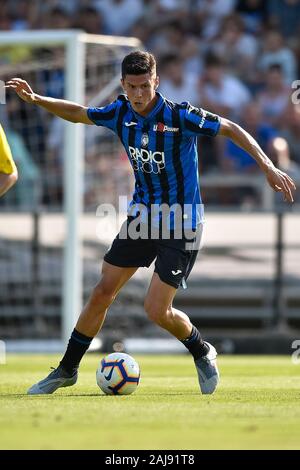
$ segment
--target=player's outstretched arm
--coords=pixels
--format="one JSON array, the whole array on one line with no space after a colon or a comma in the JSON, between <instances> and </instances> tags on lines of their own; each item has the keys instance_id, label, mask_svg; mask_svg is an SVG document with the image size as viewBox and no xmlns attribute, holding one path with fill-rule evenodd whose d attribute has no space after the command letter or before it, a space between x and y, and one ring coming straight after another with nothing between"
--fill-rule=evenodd
<instances>
[{"instance_id":1,"label":"player's outstretched arm","mask_svg":"<svg viewBox=\"0 0 300 470\"><path fill-rule=\"evenodd\" d=\"M27 103L39 105L51 113L61 118L74 123L95 124L87 117L87 108L78 104L69 101L51 98L42 96L35 93L27 82L20 78L14 78L6 82L5 88L14 90L18 95L22 99Z\"/></svg>"},{"instance_id":2,"label":"player's outstretched arm","mask_svg":"<svg viewBox=\"0 0 300 470\"><path fill-rule=\"evenodd\" d=\"M9 174L1 173L0 171L0 197L4 195L17 181L18 179L18 173L16 169L13 173Z\"/></svg>"},{"instance_id":3,"label":"player's outstretched arm","mask_svg":"<svg viewBox=\"0 0 300 470\"><path fill-rule=\"evenodd\" d=\"M284 196L284 200L288 202L294 202L293 191L296 190L296 186L292 178L282 171L275 167L272 162L263 151L255 139L251 135L238 125L227 119L221 117L221 125L219 134L228 137L237 145L242 148L251 156L255 159L261 169L265 174L268 182L272 189L278 192L282 192Z\"/></svg>"}]
</instances>

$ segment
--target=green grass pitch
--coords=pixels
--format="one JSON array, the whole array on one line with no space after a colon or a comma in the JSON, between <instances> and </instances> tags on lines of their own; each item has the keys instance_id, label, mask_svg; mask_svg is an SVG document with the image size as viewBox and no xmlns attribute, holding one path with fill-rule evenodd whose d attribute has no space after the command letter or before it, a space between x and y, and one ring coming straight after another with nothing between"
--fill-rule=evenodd
<instances>
[{"instance_id":1,"label":"green grass pitch","mask_svg":"<svg viewBox=\"0 0 300 470\"><path fill-rule=\"evenodd\" d=\"M96 386L95 371L100 356L90 354L84 358L81 368L78 383L72 387L58 390L55 394L44 396L26 396L28 386L46 376L50 366L57 366L58 356L48 355L8 355L6 365L0 365L0 449L166 449L300 449L300 365L292 364L290 357L258 356L224 356L219 359L221 382L218 391L213 396L202 396L199 391L194 366L190 356L159 356L135 356L141 367L141 382L136 392L130 396L104 396Z\"/></svg>"}]
</instances>

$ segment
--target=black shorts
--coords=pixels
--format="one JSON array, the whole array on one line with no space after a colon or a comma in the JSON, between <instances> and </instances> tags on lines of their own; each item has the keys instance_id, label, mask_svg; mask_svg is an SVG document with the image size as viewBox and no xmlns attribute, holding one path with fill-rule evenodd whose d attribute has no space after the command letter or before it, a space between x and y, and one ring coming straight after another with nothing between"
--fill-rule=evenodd
<instances>
[{"instance_id":1,"label":"black shorts","mask_svg":"<svg viewBox=\"0 0 300 470\"><path fill-rule=\"evenodd\" d=\"M131 238L120 238L120 233L115 238L109 250L104 256L104 260L110 264L120 267L149 267L155 259L155 271L159 276L162 281L177 289L181 285L185 288L187 279L192 269L197 257L200 245L203 228L201 223L193 233L194 239L189 238L175 239L171 237L168 239L145 239L139 238L135 240Z\"/></svg>"}]
</instances>

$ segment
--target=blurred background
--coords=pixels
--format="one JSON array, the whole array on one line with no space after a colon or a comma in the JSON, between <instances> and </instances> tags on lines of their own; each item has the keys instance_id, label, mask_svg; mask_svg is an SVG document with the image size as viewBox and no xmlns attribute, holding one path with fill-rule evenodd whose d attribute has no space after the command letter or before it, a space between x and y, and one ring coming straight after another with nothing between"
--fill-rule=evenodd
<instances>
[{"instance_id":1,"label":"blurred background","mask_svg":"<svg viewBox=\"0 0 300 470\"><path fill-rule=\"evenodd\" d=\"M158 58L159 91L175 102L187 101L240 123L253 136L276 165L300 183L300 104L292 103L293 84L300 76L300 1L296 0L35 0L1 0L0 32L15 32L78 29L90 34L135 37ZM212 139L203 137L198 143L201 192L206 210L206 224L204 245L188 283L188 291L178 291L175 306L184 310L207 338L215 342L222 352L290 352L291 339L300 335L300 190L296 193L294 206L283 204L281 196L271 191L254 160L228 140L221 138ZM0 202L0 338L16 351L21 343L31 350L35 340L52 340L52 344L61 337L62 305L63 247L65 237L63 153L65 143L63 121L36 107L27 105L11 92L6 96L6 105L0 105L0 121L6 132L19 172L19 182ZM84 302L99 277L102 257L119 229L111 220L97 220L95 213L99 204L110 203L119 208L119 196L129 196L133 187L131 169L121 144L111 132L95 126L85 126L84 207L81 221ZM111 308L101 336L103 348L145 351L175 351L177 347L167 334L148 321L143 310L143 300L152 272L142 268L123 290ZM37 93L58 98L65 97L65 52L63 46L0 45L0 79L4 81L17 75L27 80ZM121 91L118 85L121 60L130 49L120 42L114 45L87 44L85 103L102 106L113 100Z\"/></svg>"}]
</instances>

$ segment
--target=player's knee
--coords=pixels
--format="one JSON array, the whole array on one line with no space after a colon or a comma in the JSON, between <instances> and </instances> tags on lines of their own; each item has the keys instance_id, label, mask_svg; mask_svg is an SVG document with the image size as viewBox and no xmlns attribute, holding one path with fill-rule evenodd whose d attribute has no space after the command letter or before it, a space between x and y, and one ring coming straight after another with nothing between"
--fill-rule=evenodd
<instances>
[{"instance_id":1,"label":"player's knee","mask_svg":"<svg viewBox=\"0 0 300 470\"><path fill-rule=\"evenodd\" d=\"M92 301L98 305L100 306L108 307L115 299L116 295L113 289L108 285L104 283L100 282L94 287L92 294Z\"/></svg>"}]
</instances>

